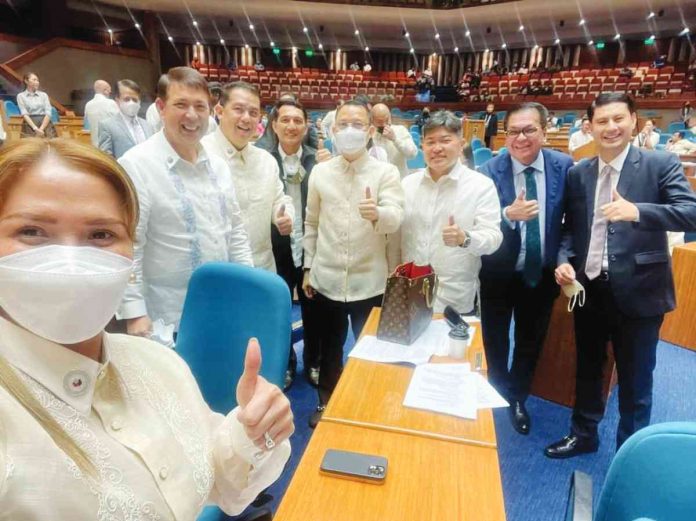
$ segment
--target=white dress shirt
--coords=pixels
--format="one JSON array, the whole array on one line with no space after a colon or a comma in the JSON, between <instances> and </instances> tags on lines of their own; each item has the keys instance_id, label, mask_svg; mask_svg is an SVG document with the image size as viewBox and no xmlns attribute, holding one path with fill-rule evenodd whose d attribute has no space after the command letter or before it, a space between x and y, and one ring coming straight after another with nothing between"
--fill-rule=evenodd
<instances>
[{"instance_id":1,"label":"white dress shirt","mask_svg":"<svg viewBox=\"0 0 696 521\"><path fill-rule=\"evenodd\" d=\"M382 294L384 290L388 271L386 252L386 234L397 232L403 217L404 196L398 170L391 164L378 161L365 153L353 162L348 162L342 155L316 165L310 175L305 220L304 253L304 267L310 269L310 282L316 290L331 300L345 302L363 300ZM366 187L370 188L372 198L377 201L379 217L376 223L363 219L359 212L359 202L365 199Z\"/></svg>"},{"instance_id":2,"label":"white dress shirt","mask_svg":"<svg viewBox=\"0 0 696 521\"><path fill-rule=\"evenodd\" d=\"M336 110L328 111L322 120L322 131L324 139L333 139L333 133L332 128L335 122Z\"/></svg>"},{"instance_id":3,"label":"white dress shirt","mask_svg":"<svg viewBox=\"0 0 696 521\"><path fill-rule=\"evenodd\" d=\"M48 95L42 91L38 91L32 92L28 90L20 92L17 96L17 104L21 115L45 115L51 116L52 108Z\"/></svg>"},{"instance_id":4,"label":"white dress shirt","mask_svg":"<svg viewBox=\"0 0 696 521\"><path fill-rule=\"evenodd\" d=\"M207 502L216 503L231 515L238 514L264 489L279 477L290 454L290 446L287 440L269 452L260 452L248 438L236 417L237 408L225 416L209 410L187 365L172 351L146 339L123 335L104 335L102 364L40 337L0 317L0 356L7 360L42 406L86 454L95 467L96 477L85 476L68 456L60 450L44 429L6 389L0 386L0 521L53 521L76 520L117 521L194 521Z\"/></svg>"},{"instance_id":5,"label":"white dress shirt","mask_svg":"<svg viewBox=\"0 0 696 521\"><path fill-rule=\"evenodd\" d=\"M104 120L114 116L120 113L118 106L114 100L107 97L100 93L96 93L93 99L86 103L84 111L84 115L88 122L90 133L91 141L94 146L98 148L99 140L99 123Z\"/></svg>"},{"instance_id":6,"label":"white dress shirt","mask_svg":"<svg viewBox=\"0 0 696 521\"><path fill-rule=\"evenodd\" d=\"M435 182L427 169L417 171L402 180L405 196L404 218L400 231L389 239L390 270L399 264L412 261L419 265L431 265L438 278L438 291L434 306L434 312L441 313L447 304L464 313L472 311L479 284L478 276L481 266L481 255L493 254L500 246L503 237L500 228L500 203L494 183L486 176L457 163L449 173ZM445 245L442 235L443 228L448 225L450 216L454 216L454 222L472 239L468 247L451 247Z\"/></svg>"},{"instance_id":7,"label":"white dress shirt","mask_svg":"<svg viewBox=\"0 0 696 521\"><path fill-rule=\"evenodd\" d=\"M140 214L134 249L134 268L135 282L128 285L118 318L136 318L147 314L153 320L162 319L165 323L178 325L190 276L197 267L208 262L230 261L252 266L253 262L247 234L242 219L236 197L231 173L223 160L207 154L200 145L196 162L192 164L180 157L171 146L161 130L145 142L132 148L118 160L131 177L137 189L140 207Z\"/></svg>"},{"instance_id":8,"label":"white dress shirt","mask_svg":"<svg viewBox=\"0 0 696 521\"><path fill-rule=\"evenodd\" d=\"M570 152L572 152L577 149L594 140L591 132L585 133L581 130L575 132L570 136L568 148Z\"/></svg>"},{"instance_id":9,"label":"white dress shirt","mask_svg":"<svg viewBox=\"0 0 696 521\"><path fill-rule=\"evenodd\" d=\"M203 138L202 143L209 153L224 160L231 170L233 183L243 222L248 235L253 257L254 266L275 272L276 268L271 243L271 224L276 224L278 211L282 205L286 206L285 212L292 217L294 213L292 199L285 195L282 181L280 180L277 161L266 151L249 144L241 150L237 150L219 129Z\"/></svg>"},{"instance_id":10,"label":"white dress shirt","mask_svg":"<svg viewBox=\"0 0 696 521\"><path fill-rule=\"evenodd\" d=\"M375 133L372 139L375 144L383 148L386 152L389 162L398 168L402 178L409 174L409 170L407 164L407 160L416 157L418 151L414 141L408 129L401 125L390 125L395 135L395 139L393 141L385 137L383 134Z\"/></svg>"},{"instance_id":11,"label":"white dress shirt","mask_svg":"<svg viewBox=\"0 0 696 521\"><path fill-rule=\"evenodd\" d=\"M303 247L302 243L303 233L303 222L302 213L303 209L301 184L288 181L288 178L302 171L302 179L308 174L302 165L302 147L300 146L295 154L287 155L281 146L277 146L283 165L283 176L286 182L285 183L287 195L292 199L294 209L293 222L293 230L291 236L291 248L294 266L297 268L302 266Z\"/></svg>"},{"instance_id":12,"label":"white dress shirt","mask_svg":"<svg viewBox=\"0 0 696 521\"><path fill-rule=\"evenodd\" d=\"M611 166L613 170L611 174L611 183L612 193L616 188L620 178L620 174L630 149L631 144L629 143L621 154L620 154L609 163L604 162L600 156L598 159L598 170L597 175L598 177L594 196L595 208L599 194L600 185L599 180L599 175L607 165ZM605 235L604 249L602 263L602 270L607 271L609 265L608 261L607 240ZM589 226L593 226L591 222ZM607 230L610 225L609 223Z\"/></svg>"},{"instance_id":13,"label":"white dress shirt","mask_svg":"<svg viewBox=\"0 0 696 521\"><path fill-rule=\"evenodd\" d=\"M640 148L645 148L646 143L646 139L642 132L635 136L633 141L633 145ZM654 149L659 142L660 136L659 132L652 131L649 138L651 144Z\"/></svg>"},{"instance_id":14,"label":"white dress shirt","mask_svg":"<svg viewBox=\"0 0 696 521\"><path fill-rule=\"evenodd\" d=\"M157 132L162 129L162 122L155 102L153 102L148 108L146 112L146 120L150 126L153 130L153 132Z\"/></svg>"},{"instance_id":15,"label":"white dress shirt","mask_svg":"<svg viewBox=\"0 0 696 521\"><path fill-rule=\"evenodd\" d=\"M541 149L538 155L534 162L526 166L515 159L511 157L514 178L515 194L518 195L522 190L526 190L526 181L524 170L529 167L535 168L535 178L537 189L537 199L539 207L539 215L538 213L540 237L541 257L543 262L545 249L545 221L546 199L545 170L544 159ZM520 249L516 265L516 271L523 271L526 254L526 221L510 221L504 210L503 218L508 225L514 229L517 224L520 228L520 236L521 240ZM529 201L529 194L525 194L525 198Z\"/></svg>"}]
</instances>

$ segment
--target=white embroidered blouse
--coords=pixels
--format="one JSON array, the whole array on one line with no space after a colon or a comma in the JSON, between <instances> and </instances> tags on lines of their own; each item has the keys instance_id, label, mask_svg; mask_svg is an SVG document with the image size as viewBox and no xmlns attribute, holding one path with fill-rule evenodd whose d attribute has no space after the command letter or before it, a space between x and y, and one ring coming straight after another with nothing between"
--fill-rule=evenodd
<instances>
[{"instance_id":1,"label":"white embroidered blouse","mask_svg":"<svg viewBox=\"0 0 696 521\"><path fill-rule=\"evenodd\" d=\"M233 411L226 417L211 411L205 403L187 365L172 351L148 340L137 337L105 334L102 364L39 337L5 320L0 317L0 355L8 361L39 401L86 453L97 468L97 480L84 476L29 413L4 388L0 386L0 521L40 521L79 520L118 521L194 521L206 503L215 503L231 515L238 514L264 489L279 477L290 454L289 442L285 441L270 452L261 453L246 436Z\"/></svg>"}]
</instances>

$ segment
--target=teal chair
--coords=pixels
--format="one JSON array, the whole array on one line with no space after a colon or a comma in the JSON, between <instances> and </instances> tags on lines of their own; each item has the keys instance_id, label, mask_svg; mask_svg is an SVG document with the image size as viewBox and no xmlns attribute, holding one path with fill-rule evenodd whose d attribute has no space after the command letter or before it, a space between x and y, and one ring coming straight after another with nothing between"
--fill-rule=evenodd
<instances>
[{"instance_id":1,"label":"teal chair","mask_svg":"<svg viewBox=\"0 0 696 521\"><path fill-rule=\"evenodd\" d=\"M58 112L56 108L52 106L51 109L51 118L50 118L52 123L57 123L60 121L60 117Z\"/></svg>"},{"instance_id":2,"label":"teal chair","mask_svg":"<svg viewBox=\"0 0 696 521\"><path fill-rule=\"evenodd\" d=\"M478 138L473 138L471 142L471 145L472 151L476 151L478 149L483 147L484 145L482 141Z\"/></svg>"},{"instance_id":3,"label":"teal chair","mask_svg":"<svg viewBox=\"0 0 696 521\"><path fill-rule=\"evenodd\" d=\"M686 126L684 122L680 121L678 122L673 122L669 124L667 132L670 135L677 131L686 129Z\"/></svg>"},{"instance_id":4,"label":"teal chair","mask_svg":"<svg viewBox=\"0 0 696 521\"><path fill-rule=\"evenodd\" d=\"M493 157L492 151L489 148L483 147L473 150L474 165L475 169L480 167Z\"/></svg>"},{"instance_id":5,"label":"teal chair","mask_svg":"<svg viewBox=\"0 0 696 521\"><path fill-rule=\"evenodd\" d=\"M20 116L21 114L19 109L16 103L10 100L4 100L4 107L7 118L14 116Z\"/></svg>"},{"instance_id":6,"label":"teal chair","mask_svg":"<svg viewBox=\"0 0 696 521\"><path fill-rule=\"evenodd\" d=\"M416 170L425 168L425 163L424 158L423 151L419 149L417 155L413 158L408 160L407 163L409 170Z\"/></svg>"},{"instance_id":7,"label":"teal chair","mask_svg":"<svg viewBox=\"0 0 696 521\"><path fill-rule=\"evenodd\" d=\"M498 155L505 154L503 153L508 153L508 151L507 147L506 147L502 146L504 147L499 148L498 153Z\"/></svg>"},{"instance_id":8,"label":"teal chair","mask_svg":"<svg viewBox=\"0 0 696 521\"><path fill-rule=\"evenodd\" d=\"M653 425L638 431L625 442L614 457L609 469L601 492L597 510L593 518L592 495L592 482L589 476L579 471L574 472L565 521L635 521L644 520L677 521L693 521L696 517L696 423L674 422Z\"/></svg>"},{"instance_id":9,"label":"teal chair","mask_svg":"<svg viewBox=\"0 0 696 521\"><path fill-rule=\"evenodd\" d=\"M666 144L671 137L671 134L665 133L661 133L659 137L659 144L666 145Z\"/></svg>"},{"instance_id":10,"label":"teal chair","mask_svg":"<svg viewBox=\"0 0 696 521\"><path fill-rule=\"evenodd\" d=\"M573 113L566 113L562 118L563 125L564 124L568 124L573 125L577 116Z\"/></svg>"}]
</instances>

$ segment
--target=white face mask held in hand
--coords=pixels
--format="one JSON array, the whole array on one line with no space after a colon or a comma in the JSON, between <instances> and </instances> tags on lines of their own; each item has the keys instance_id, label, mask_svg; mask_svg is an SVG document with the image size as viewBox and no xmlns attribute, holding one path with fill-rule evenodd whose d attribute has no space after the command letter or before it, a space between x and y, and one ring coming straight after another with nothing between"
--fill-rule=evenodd
<instances>
[{"instance_id":1,"label":"white face mask held in hand","mask_svg":"<svg viewBox=\"0 0 696 521\"><path fill-rule=\"evenodd\" d=\"M364 130L358 130L352 127L346 127L348 128L338 131L334 136L335 145L339 153L344 154L354 154L366 148L368 139L368 133Z\"/></svg>"},{"instance_id":2,"label":"white face mask held in hand","mask_svg":"<svg viewBox=\"0 0 696 521\"><path fill-rule=\"evenodd\" d=\"M563 293L570 299L568 303L568 311L572 312L577 303L578 307L583 307L585 303L585 289L576 279L572 283L561 286Z\"/></svg>"},{"instance_id":3,"label":"white face mask held in hand","mask_svg":"<svg viewBox=\"0 0 696 521\"><path fill-rule=\"evenodd\" d=\"M115 313L120 303L132 270L133 261L118 254L96 248L55 245L49 245L26 250L0 258L0 307L21 326L41 337L60 344L74 344L94 337L104 328Z\"/></svg>"},{"instance_id":4,"label":"white face mask held in hand","mask_svg":"<svg viewBox=\"0 0 696 521\"><path fill-rule=\"evenodd\" d=\"M133 100L123 101L119 103L120 108L124 115L132 118L136 116L139 112L140 108L140 102Z\"/></svg>"}]
</instances>

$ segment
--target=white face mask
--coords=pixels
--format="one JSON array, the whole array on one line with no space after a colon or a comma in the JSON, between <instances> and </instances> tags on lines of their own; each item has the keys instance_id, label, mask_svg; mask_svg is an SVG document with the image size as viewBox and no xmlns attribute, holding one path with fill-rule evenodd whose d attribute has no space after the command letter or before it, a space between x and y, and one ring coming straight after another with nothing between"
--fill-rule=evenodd
<instances>
[{"instance_id":1,"label":"white face mask","mask_svg":"<svg viewBox=\"0 0 696 521\"><path fill-rule=\"evenodd\" d=\"M347 127L346 129L340 130L334 134L334 141L338 152L342 154L354 154L366 148L368 139L368 133L364 130L358 130L352 127Z\"/></svg>"},{"instance_id":2,"label":"white face mask","mask_svg":"<svg viewBox=\"0 0 696 521\"><path fill-rule=\"evenodd\" d=\"M123 101L119 102L120 108L124 115L132 118L136 116L139 112L140 108L140 102L133 100L129 100L127 101Z\"/></svg>"},{"instance_id":3,"label":"white face mask","mask_svg":"<svg viewBox=\"0 0 696 521\"><path fill-rule=\"evenodd\" d=\"M572 312L577 303L578 307L583 307L585 303L585 289L576 279L572 283L561 286L563 293L569 298L568 307L568 311Z\"/></svg>"},{"instance_id":4,"label":"white face mask","mask_svg":"<svg viewBox=\"0 0 696 521\"><path fill-rule=\"evenodd\" d=\"M0 258L0 307L14 320L23 327L39 336L60 344L74 344L94 337L103 329L115 313L120 303L131 273L133 262L126 257L97 248L52 245L34 248Z\"/></svg>"}]
</instances>

